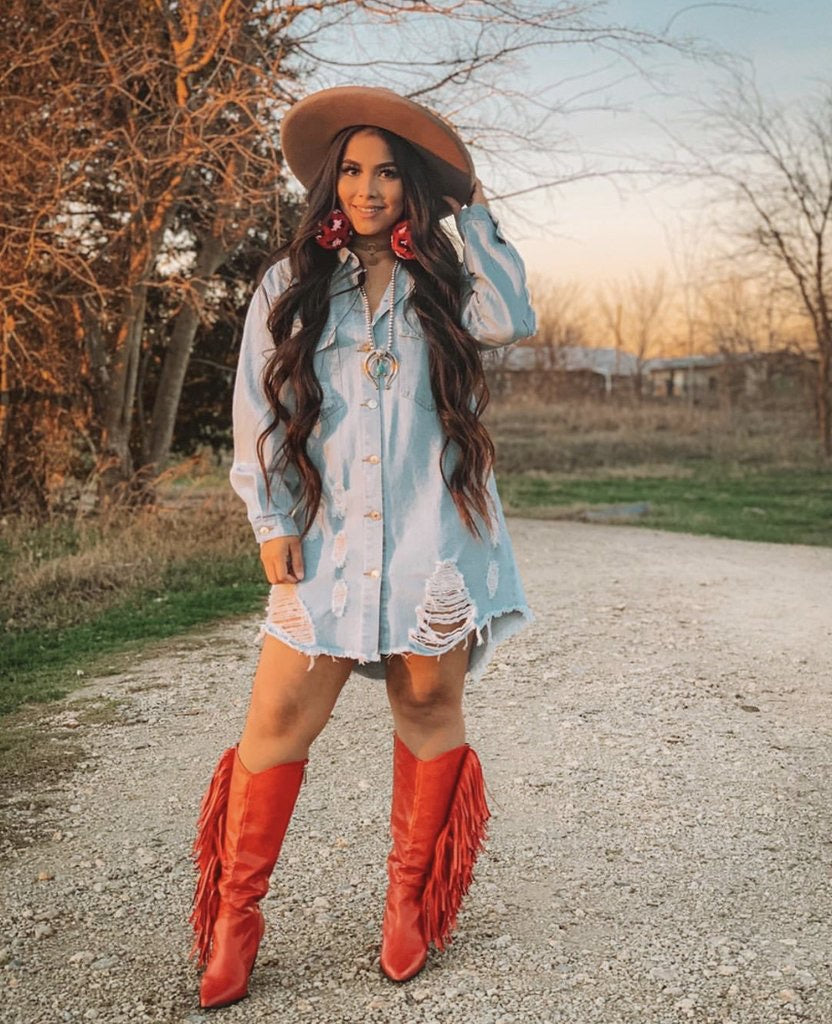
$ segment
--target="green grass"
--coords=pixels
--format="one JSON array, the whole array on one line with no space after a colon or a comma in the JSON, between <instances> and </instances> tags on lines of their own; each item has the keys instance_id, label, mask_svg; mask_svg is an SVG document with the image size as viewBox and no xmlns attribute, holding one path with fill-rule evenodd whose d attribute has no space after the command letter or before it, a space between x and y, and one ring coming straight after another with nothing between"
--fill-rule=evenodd
<instances>
[{"instance_id":1,"label":"green grass","mask_svg":"<svg viewBox=\"0 0 832 1024\"><path fill-rule=\"evenodd\" d=\"M2 634L0 714L10 712L26 701L44 701L62 697L82 680L77 673L90 674L110 654L134 650L147 642L177 635L193 627L238 615L253 613L264 605L268 588L256 552L248 556L220 561L197 560L168 567L160 585L141 589L84 622L49 630L26 630Z\"/></svg>"},{"instance_id":2,"label":"green grass","mask_svg":"<svg viewBox=\"0 0 832 1024\"><path fill-rule=\"evenodd\" d=\"M690 469L686 475L658 476L571 477L542 471L499 475L498 486L507 512L534 517L585 518L587 510L612 505L649 502L650 512L629 521L641 526L746 540L832 546L832 472L821 470L770 470L762 472L742 472L708 466Z\"/></svg>"}]
</instances>

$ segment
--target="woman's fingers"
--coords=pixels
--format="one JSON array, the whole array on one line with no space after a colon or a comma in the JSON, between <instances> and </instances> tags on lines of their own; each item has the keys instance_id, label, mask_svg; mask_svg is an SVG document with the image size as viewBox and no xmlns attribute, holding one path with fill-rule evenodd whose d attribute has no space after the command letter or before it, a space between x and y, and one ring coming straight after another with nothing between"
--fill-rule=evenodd
<instances>
[{"instance_id":1,"label":"woman's fingers","mask_svg":"<svg viewBox=\"0 0 832 1024\"><path fill-rule=\"evenodd\" d=\"M303 562L300 538L292 536L273 538L273 539L262 544L260 550L260 556L268 581L273 584L284 583L293 583L303 578Z\"/></svg>"},{"instance_id":2,"label":"woman's fingers","mask_svg":"<svg viewBox=\"0 0 832 1024\"><path fill-rule=\"evenodd\" d=\"M488 206L488 201L485 196L483 186L481 181L477 176L469 204L479 203L485 206Z\"/></svg>"},{"instance_id":3,"label":"woman's fingers","mask_svg":"<svg viewBox=\"0 0 832 1024\"><path fill-rule=\"evenodd\" d=\"M487 207L488 201L485 195L481 180L477 177L468 202L468 205L479 203ZM444 195L441 197L451 210L454 216L458 215L462 207L460 203L452 196Z\"/></svg>"},{"instance_id":4,"label":"woman's fingers","mask_svg":"<svg viewBox=\"0 0 832 1024\"><path fill-rule=\"evenodd\" d=\"M294 576L299 580L303 578L304 572L302 549L301 541L299 537L293 537L290 541L290 546L291 564Z\"/></svg>"}]
</instances>

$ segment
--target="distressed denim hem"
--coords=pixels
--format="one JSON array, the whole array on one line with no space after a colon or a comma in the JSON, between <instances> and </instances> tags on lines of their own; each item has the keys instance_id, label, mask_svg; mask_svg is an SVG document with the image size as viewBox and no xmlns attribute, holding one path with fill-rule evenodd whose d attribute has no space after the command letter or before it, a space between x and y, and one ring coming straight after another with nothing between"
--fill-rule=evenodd
<instances>
[{"instance_id":1,"label":"distressed denim hem","mask_svg":"<svg viewBox=\"0 0 832 1024\"><path fill-rule=\"evenodd\" d=\"M504 607L490 612L477 627L477 642L472 648L465 680L475 683L480 681L500 645L511 637L536 621L536 616L528 604L521 604ZM487 639L482 635L487 631Z\"/></svg>"},{"instance_id":2,"label":"distressed denim hem","mask_svg":"<svg viewBox=\"0 0 832 1024\"><path fill-rule=\"evenodd\" d=\"M471 649L465 680L475 683L479 681L493 658L499 645L536 620L534 613L527 604L507 606L490 612L478 623L474 623L463 639L467 638L471 633L476 633L476 642ZM300 646L296 640L270 621L261 624L256 641L262 640L267 632L294 650L309 657L309 663L307 671L311 671L318 656L324 655L336 658L348 658L357 661L354 671L370 679L384 679L383 659L395 654L407 655L411 654L442 657L430 651L416 650L411 644L379 652L377 656L367 657L356 651L319 645Z\"/></svg>"},{"instance_id":3,"label":"distressed denim hem","mask_svg":"<svg viewBox=\"0 0 832 1024\"><path fill-rule=\"evenodd\" d=\"M266 634L270 634L299 653L309 655L310 661L307 671L312 669L317 656L326 655L332 657L347 658L354 659L362 665L369 660L360 652L317 645L301 645L292 637L270 621L261 624L255 642L263 639ZM371 658L370 661L378 662L380 658Z\"/></svg>"}]
</instances>

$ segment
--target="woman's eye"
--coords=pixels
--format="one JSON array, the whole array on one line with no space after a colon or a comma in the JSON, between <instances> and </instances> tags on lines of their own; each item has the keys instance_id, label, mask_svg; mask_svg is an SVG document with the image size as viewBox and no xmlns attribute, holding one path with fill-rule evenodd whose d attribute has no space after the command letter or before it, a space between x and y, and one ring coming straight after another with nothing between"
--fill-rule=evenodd
<instances>
[{"instance_id":1,"label":"woman's eye","mask_svg":"<svg viewBox=\"0 0 832 1024\"><path fill-rule=\"evenodd\" d=\"M400 176L398 170L394 168L384 168L379 172L381 176L390 179L398 179ZM354 175L360 173L359 167L351 166L341 166L340 173L344 175Z\"/></svg>"}]
</instances>

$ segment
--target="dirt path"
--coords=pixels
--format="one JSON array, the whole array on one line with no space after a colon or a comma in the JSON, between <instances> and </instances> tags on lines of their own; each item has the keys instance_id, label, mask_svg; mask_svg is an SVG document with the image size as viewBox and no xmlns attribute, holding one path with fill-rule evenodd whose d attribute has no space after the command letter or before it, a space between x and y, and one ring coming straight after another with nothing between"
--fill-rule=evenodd
<instances>
[{"instance_id":1,"label":"dirt path","mask_svg":"<svg viewBox=\"0 0 832 1024\"><path fill-rule=\"evenodd\" d=\"M42 714L43 727L86 751L74 772L30 788L7 810L0 900L1 1019L8 1024L71 1021L139 1022L260 1021L510 1024L669 1024L680 1021L750 1024L832 1021L832 894L830 698L832 687L832 551L701 538L635 529L513 519L509 525L537 623L499 651L484 680L467 694L469 739L482 757L492 798L492 836L452 949L406 986L394 986L379 974L376 959L385 877L392 732L382 687L353 676L313 756L266 908L268 929L248 1001L214 1015L196 1010L196 976L186 959L192 874L188 854L198 802L220 751L238 737L256 655L254 623L234 623L159 648L127 673L96 681Z\"/></svg>"}]
</instances>

